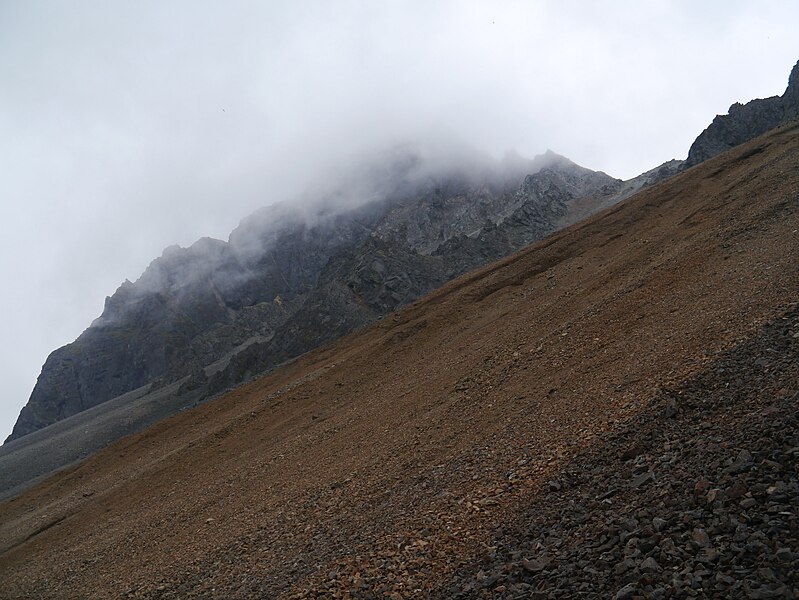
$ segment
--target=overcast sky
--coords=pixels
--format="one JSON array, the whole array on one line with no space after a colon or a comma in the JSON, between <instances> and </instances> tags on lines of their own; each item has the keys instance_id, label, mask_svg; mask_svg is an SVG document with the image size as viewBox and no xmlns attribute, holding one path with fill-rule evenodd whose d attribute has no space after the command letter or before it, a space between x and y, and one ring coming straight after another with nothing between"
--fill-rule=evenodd
<instances>
[{"instance_id":1,"label":"overcast sky","mask_svg":"<svg viewBox=\"0 0 799 600\"><path fill-rule=\"evenodd\" d=\"M783 93L791 66L799 59L799 2L595 1L322 1L318 2L84 1L0 0L0 310L1 440L10 431L50 351L73 340L101 312L104 300L126 278L133 280L169 244L188 245L203 235L225 239L240 219L257 207L291 196L343 159L352 160L385 146L441 131L498 157L511 148L529 157L550 148L585 166L626 179L674 157L684 158L694 137L733 102Z\"/></svg>"}]
</instances>

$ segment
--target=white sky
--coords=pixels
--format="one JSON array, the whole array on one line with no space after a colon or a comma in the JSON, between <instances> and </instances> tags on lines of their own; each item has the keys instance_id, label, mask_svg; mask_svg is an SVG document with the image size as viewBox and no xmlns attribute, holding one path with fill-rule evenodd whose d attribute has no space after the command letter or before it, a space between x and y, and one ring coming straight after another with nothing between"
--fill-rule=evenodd
<instances>
[{"instance_id":1,"label":"white sky","mask_svg":"<svg viewBox=\"0 0 799 600\"><path fill-rule=\"evenodd\" d=\"M799 57L799 2L670 1L404 1L321 2L84 1L0 0L0 276L3 282L0 310L1 440L9 433L49 351L74 339L101 312L104 300L126 278L133 280L169 244L187 245L206 234L223 239L251 210L298 192L343 159L441 131L498 157L511 148L529 157L550 148L585 166L626 179L672 158L684 158L696 134L733 102L783 93L791 67Z\"/></svg>"}]
</instances>

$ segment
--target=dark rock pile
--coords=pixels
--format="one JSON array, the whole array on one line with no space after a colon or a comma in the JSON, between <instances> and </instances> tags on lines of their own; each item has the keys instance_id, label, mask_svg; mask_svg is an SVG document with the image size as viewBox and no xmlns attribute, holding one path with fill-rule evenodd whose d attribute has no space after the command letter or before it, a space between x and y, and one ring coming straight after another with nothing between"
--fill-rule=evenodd
<instances>
[{"instance_id":1,"label":"dark rock pile","mask_svg":"<svg viewBox=\"0 0 799 600\"><path fill-rule=\"evenodd\" d=\"M618 600L678 598L794 599L799 595L799 311L797 307L762 330L760 334L707 365L698 376L674 389L666 390L619 433L605 443L588 449L537 495L512 526L497 531L494 545L477 566L462 570L438 596L452 598L614 598Z\"/></svg>"}]
</instances>

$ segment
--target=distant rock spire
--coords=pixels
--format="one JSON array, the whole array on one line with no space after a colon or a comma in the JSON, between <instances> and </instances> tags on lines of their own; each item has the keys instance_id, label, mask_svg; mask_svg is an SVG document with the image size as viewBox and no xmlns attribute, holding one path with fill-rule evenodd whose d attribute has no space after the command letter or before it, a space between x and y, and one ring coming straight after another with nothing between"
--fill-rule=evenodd
<instances>
[{"instance_id":1,"label":"distant rock spire","mask_svg":"<svg viewBox=\"0 0 799 600\"><path fill-rule=\"evenodd\" d=\"M784 107L786 121L799 118L799 61L797 61L790 74L788 86L782 97L783 109Z\"/></svg>"}]
</instances>

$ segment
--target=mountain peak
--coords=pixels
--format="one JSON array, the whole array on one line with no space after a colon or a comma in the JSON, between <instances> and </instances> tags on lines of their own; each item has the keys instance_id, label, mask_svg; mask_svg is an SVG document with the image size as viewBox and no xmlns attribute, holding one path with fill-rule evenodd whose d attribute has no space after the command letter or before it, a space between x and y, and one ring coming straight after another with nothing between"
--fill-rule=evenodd
<instances>
[{"instance_id":1,"label":"mountain peak","mask_svg":"<svg viewBox=\"0 0 799 600\"><path fill-rule=\"evenodd\" d=\"M26 411L12 434L12 439L155 381L172 382L203 372L211 373L205 392L209 394L240 382L245 374L261 372L374 320L435 289L453 277L516 250L569 223L578 200L590 208L601 198L609 202L621 182L581 167L551 150L530 160L511 153L501 162L468 148L458 149L442 145L427 147L398 146L302 199L267 206L242 221L227 241L204 237L186 248L176 245L167 247L134 283L123 284L106 302L103 312L75 343L57 351L45 366L29 402L36 410Z\"/></svg>"},{"instance_id":2,"label":"mountain peak","mask_svg":"<svg viewBox=\"0 0 799 600\"><path fill-rule=\"evenodd\" d=\"M783 106L785 111L785 116L787 120L799 118L799 60L793 68L789 77L789 81L788 86L782 97Z\"/></svg>"},{"instance_id":3,"label":"mountain peak","mask_svg":"<svg viewBox=\"0 0 799 600\"><path fill-rule=\"evenodd\" d=\"M727 115L718 115L713 121L696 139L690 148L685 167L694 166L725 151L781 125L799 117L799 60L789 75L788 85L782 96L775 96L763 99L756 99L744 104L737 102L731 105Z\"/></svg>"}]
</instances>

